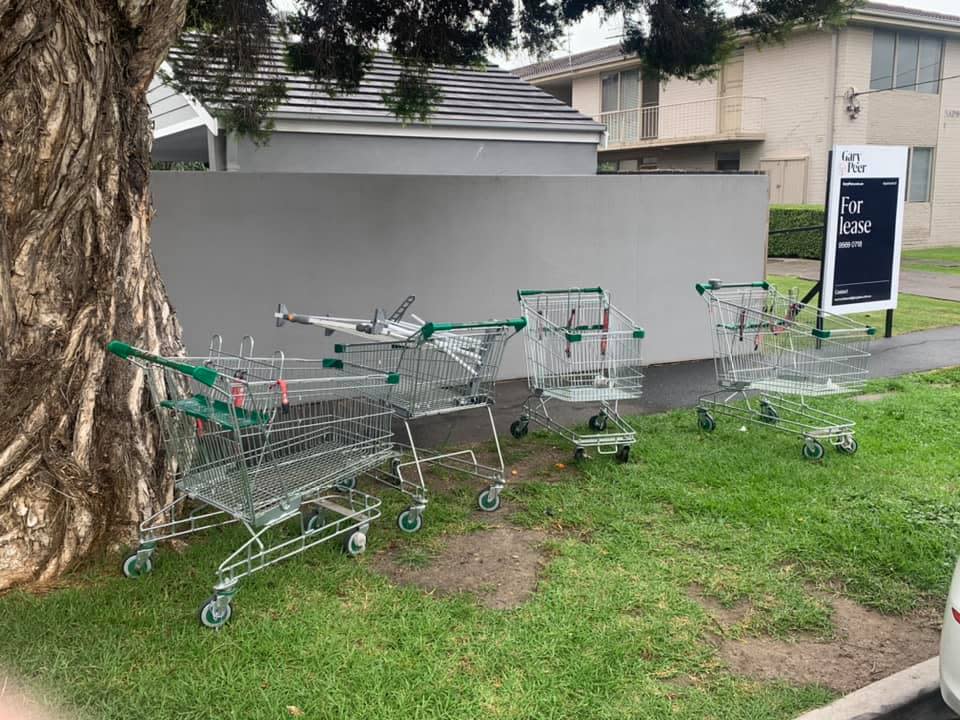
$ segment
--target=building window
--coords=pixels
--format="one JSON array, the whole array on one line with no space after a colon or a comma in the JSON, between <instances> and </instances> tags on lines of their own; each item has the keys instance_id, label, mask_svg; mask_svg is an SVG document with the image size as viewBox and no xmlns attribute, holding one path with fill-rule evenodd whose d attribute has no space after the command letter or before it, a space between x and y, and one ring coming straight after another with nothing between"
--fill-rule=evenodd
<instances>
[{"instance_id":1,"label":"building window","mask_svg":"<svg viewBox=\"0 0 960 720\"><path fill-rule=\"evenodd\" d=\"M720 171L735 172L740 171L740 150L727 152L716 152L716 170Z\"/></svg>"},{"instance_id":2,"label":"building window","mask_svg":"<svg viewBox=\"0 0 960 720\"><path fill-rule=\"evenodd\" d=\"M907 200L911 202L925 203L930 201L931 193L933 162L933 148L922 148L918 147L912 149L910 155L908 193Z\"/></svg>"},{"instance_id":3,"label":"building window","mask_svg":"<svg viewBox=\"0 0 960 720\"><path fill-rule=\"evenodd\" d=\"M640 76L639 69L607 74L601 76L601 112L609 112L639 108L640 92Z\"/></svg>"},{"instance_id":4,"label":"building window","mask_svg":"<svg viewBox=\"0 0 960 720\"><path fill-rule=\"evenodd\" d=\"M930 94L939 94L943 49L943 41L938 36L875 30L873 36L873 47L871 64L870 89L877 90L901 89Z\"/></svg>"}]
</instances>

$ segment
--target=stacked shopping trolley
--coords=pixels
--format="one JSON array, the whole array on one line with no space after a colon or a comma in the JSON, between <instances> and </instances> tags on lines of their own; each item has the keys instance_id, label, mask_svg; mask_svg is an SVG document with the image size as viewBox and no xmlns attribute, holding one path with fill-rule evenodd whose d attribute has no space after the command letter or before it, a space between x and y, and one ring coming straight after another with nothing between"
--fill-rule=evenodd
<instances>
[{"instance_id":1,"label":"stacked shopping trolley","mask_svg":"<svg viewBox=\"0 0 960 720\"><path fill-rule=\"evenodd\" d=\"M346 372L341 360L289 359L279 352L267 357L254 356L252 338L245 338L238 355L224 353L216 336L205 358L166 358L114 341L107 349L142 369L152 398L170 469L176 478L177 499L141 523L139 548L123 562L123 573L132 578L151 572L156 543L232 522L243 526L250 537L219 565L213 595L199 608L200 623L216 629L230 620L231 604L239 579L329 540L339 539L350 556L364 552L369 525L380 516L379 499L354 489L356 477L393 457L390 397L399 380L394 374Z\"/></svg>"},{"instance_id":2,"label":"stacked shopping trolley","mask_svg":"<svg viewBox=\"0 0 960 720\"><path fill-rule=\"evenodd\" d=\"M854 454L858 448L853 421L810 405L808 399L845 393L861 388L867 378L868 345L876 333L875 329L799 301L796 292L784 296L767 282L733 283L712 280L695 286L707 302L713 340L718 390L701 396L698 407L699 426L708 433L716 427L715 415L724 414L803 437L803 457L815 460L824 457L824 442L847 454Z\"/></svg>"},{"instance_id":3,"label":"stacked shopping trolley","mask_svg":"<svg viewBox=\"0 0 960 720\"><path fill-rule=\"evenodd\" d=\"M398 455L389 468L371 473L379 481L409 497L411 504L397 516L397 525L402 531L412 533L422 529L428 498L428 488L423 471L431 466L479 478L489 484L477 497L478 509L489 512L499 509L505 481L503 457L492 414L495 392L495 383L507 341L526 325L524 318L462 323L427 323L412 315L413 322L402 320L415 298L411 295L389 317L379 309L370 321L336 317L291 313L282 305L276 314L278 324L293 322L321 327L329 333L340 332L360 338L360 342L335 345L335 352L345 366L359 373L392 373L399 379L388 401L404 429L404 440L396 444ZM483 411L488 419L497 462L492 466L481 463L472 449L449 451L430 450L416 445L411 421L436 416L445 416L466 411Z\"/></svg>"}]
</instances>

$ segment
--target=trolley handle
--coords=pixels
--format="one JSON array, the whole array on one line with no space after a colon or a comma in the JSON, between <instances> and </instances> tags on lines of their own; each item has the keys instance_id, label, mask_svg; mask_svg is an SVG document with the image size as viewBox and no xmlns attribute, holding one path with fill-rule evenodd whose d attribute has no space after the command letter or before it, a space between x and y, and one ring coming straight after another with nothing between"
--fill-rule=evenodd
<instances>
[{"instance_id":1,"label":"trolley handle","mask_svg":"<svg viewBox=\"0 0 960 720\"><path fill-rule=\"evenodd\" d=\"M560 294L579 293L604 294L603 288L598 287L591 288L578 288L556 289L541 290L531 289L519 289L517 292L519 298L545 294Z\"/></svg>"},{"instance_id":2,"label":"trolley handle","mask_svg":"<svg viewBox=\"0 0 960 720\"><path fill-rule=\"evenodd\" d=\"M211 368L180 362L152 354L119 341L113 340L107 346L108 351L124 359L133 357L177 371L205 385L213 387L219 375L217 371Z\"/></svg>"},{"instance_id":3,"label":"trolley handle","mask_svg":"<svg viewBox=\"0 0 960 720\"><path fill-rule=\"evenodd\" d=\"M813 328L810 334L819 339L829 339L833 337L865 334L872 337L878 333L877 328L869 326L864 326L859 328L847 328L821 329Z\"/></svg>"},{"instance_id":4,"label":"trolley handle","mask_svg":"<svg viewBox=\"0 0 960 720\"><path fill-rule=\"evenodd\" d=\"M702 295L709 290L715 290L729 288L755 288L770 289L770 284L766 281L761 281L745 283L725 283L719 280L710 280L705 283L697 283L695 287L700 295Z\"/></svg>"},{"instance_id":5,"label":"trolley handle","mask_svg":"<svg viewBox=\"0 0 960 720\"><path fill-rule=\"evenodd\" d=\"M428 339L437 332L441 332L460 329L468 329L494 327L511 327L518 332L526 326L527 322L526 318L521 317L501 321L497 320L465 323L440 323L430 322L423 325L420 331L424 339Z\"/></svg>"}]
</instances>

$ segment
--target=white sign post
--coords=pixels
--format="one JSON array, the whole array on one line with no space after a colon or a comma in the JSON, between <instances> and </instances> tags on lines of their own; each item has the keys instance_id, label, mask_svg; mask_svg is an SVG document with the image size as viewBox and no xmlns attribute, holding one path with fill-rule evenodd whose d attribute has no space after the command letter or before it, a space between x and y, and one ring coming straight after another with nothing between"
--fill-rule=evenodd
<instances>
[{"instance_id":1,"label":"white sign post","mask_svg":"<svg viewBox=\"0 0 960 720\"><path fill-rule=\"evenodd\" d=\"M842 314L895 309L897 305L908 153L906 147L868 146L835 146L831 155L825 241L821 272L821 307L826 311Z\"/></svg>"}]
</instances>

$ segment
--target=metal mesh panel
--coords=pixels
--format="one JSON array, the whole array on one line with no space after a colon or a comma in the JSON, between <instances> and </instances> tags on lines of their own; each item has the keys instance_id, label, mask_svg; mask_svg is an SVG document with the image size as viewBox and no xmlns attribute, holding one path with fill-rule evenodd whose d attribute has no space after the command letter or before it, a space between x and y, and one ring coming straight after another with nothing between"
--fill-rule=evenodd
<instances>
[{"instance_id":1,"label":"metal mesh panel","mask_svg":"<svg viewBox=\"0 0 960 720\"><path fill-rule=\"evenodd\" d=\"M640 398L643 378L641 357L642 333L632 320L611 304L608 293L595 289L558 291L520 295L521 306L528 323L524 338L529 383L531 388L545 396L572 402L611 401Z\"/></svg>"},{"instance_id":2,"label":"metal mesh panel","mask_svg":"<svg viewBox=\"0 0 960 720\"><path fill-rule=\"evenodd\" d=\"M720 287L706 290L710 321L713 332L717 377L720 387L735 389L751 389L790 395L817 396L847 392L862 387L868 374L868 344L872 337L872 330L843 316L831 314L799 302L795 296L779 294L773 287Z\"/></svg>"},{"instance_id":3,"label":"metal mesh panel","mask_svg":"<svg viewBox=\"0 0 960 720\"><path fill-rule=\"evenodd\" d=\"M494 400L495 384L507 339L515 332L509 325L489 327L456 329L437 333L425 338L421 332L404 341L340 345L337 349L345 363L362 371L399 373L399 383L389 399L400 416L414 418L492 404Z\"/></svg>"},{"instance_id":4,"label":"metal mesh panel","mask_svg":"<svg viewBox=\"0 0 960 720\"><path fill-rule=\"evenodd\" d=\"M153 398L171 468L176 471L177 487L191 496L253 524L278 505L298 507L301 497L375 467L392 454L390 394L394 386L384 374L352 374L324 360L284 358L281 353L271 358L232 356L213 348L206 358L175 358L178 362L215 369L219 375L211 386L190 378L175 370L137 361L147 374L147 384Z\"/></svg>"}]
</instances>

